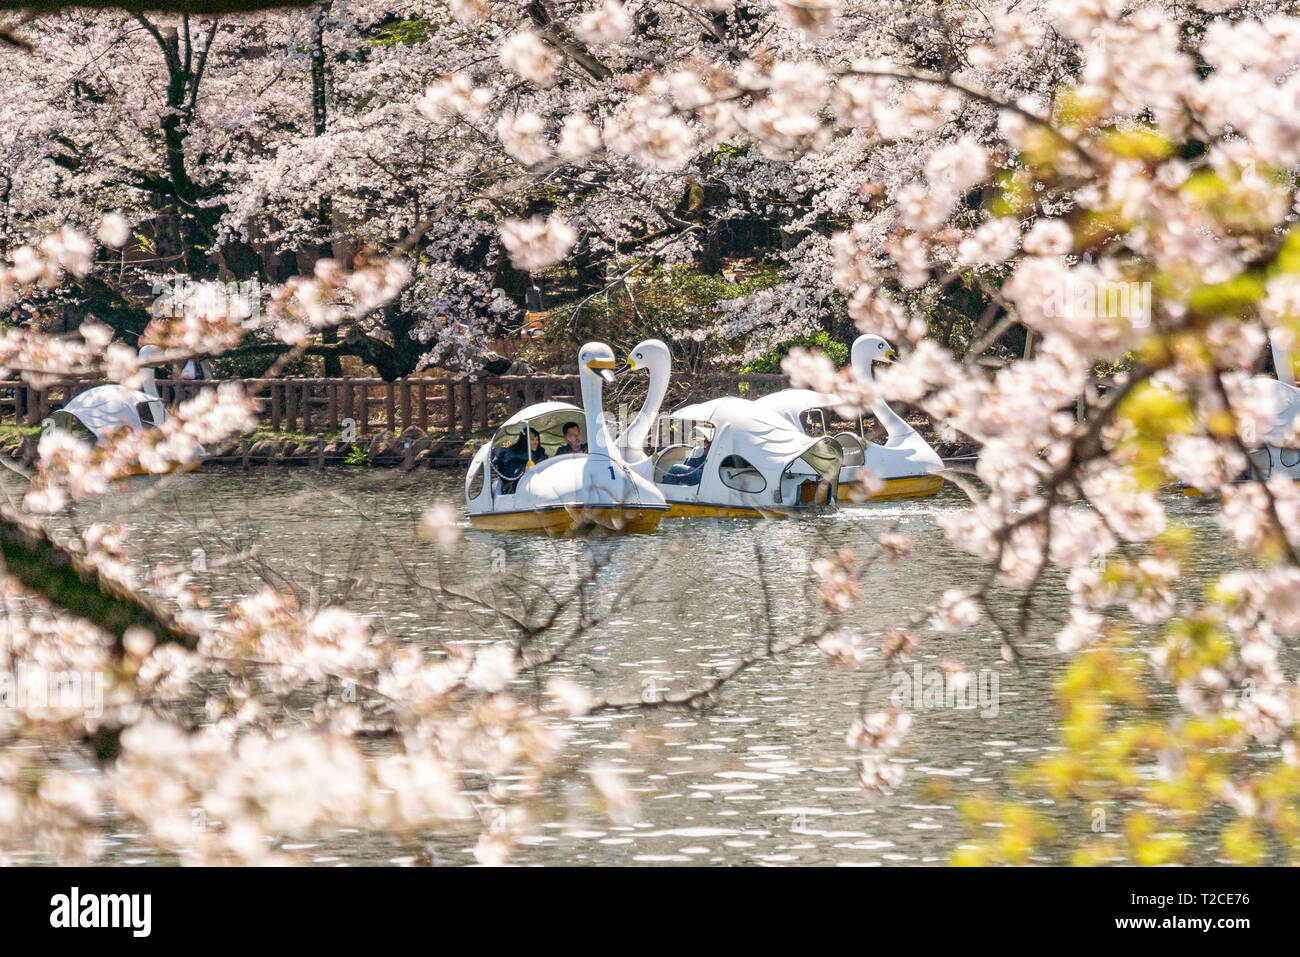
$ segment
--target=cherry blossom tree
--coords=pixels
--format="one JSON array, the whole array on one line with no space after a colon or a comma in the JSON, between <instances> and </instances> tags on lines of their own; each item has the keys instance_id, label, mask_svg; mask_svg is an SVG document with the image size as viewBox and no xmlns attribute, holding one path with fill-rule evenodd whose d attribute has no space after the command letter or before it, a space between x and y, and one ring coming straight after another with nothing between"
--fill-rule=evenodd
<instances>
[{"instance_id":1,"label":"cherry blossom tree","mask_svg":"<svg viewBox=\"0 0 1300 957\"><path fill-rule=\"evenodd\" d=\"M959 863L1026 862L1053 837L1037 806L1128 800L1118 840L1065 838L1073 861L1162 863L1193 858L1192 831L1213 829L1223 860L1295 860L1300 844L1300 689L1278 652L1300 629L1300 494L1287 476L1242 477L1277 414L1276 391L1252 375L1271 341L1286 352L1300 327L1296 190L1300 22L1281 4L1063 2L951 5L782 0L762 5L721 0L341 5L327 10L218 22L202 80L228 95L196 98L179 157L166 146L175 109L156 84L194 89L202 31L150 29L121 15L72 13L17 29L35 50L62 30L83 31L72 73L121 43L153 44L160 65L133 102L131 127L64 86L51 98L29 70L3 148L22 158L67 118L86 165L19 165L9 184L9 234L0 300L19 302L108 271L116 262L86 237L122 238L107 206L137 221L153 201L109 168L163 170L177 188L176 158L217 218L172 205L228 270L245 229L283 250L333 250L278 288L263 331L301 351L326 327L380 343L397 328L431 361L471 360L507 275L572 263L595 291L627 285L649 262L704 262L725 225L753 215L780 222L787 282L731 306L719 333L763 344L811 327L841 304L856 325L899 344L904 357L869 383L799 350L784 365L796 383L839 395L846 415L869 409L877 396L910 404L981 448L973 473L950 476L970 502L942 519L948 538L988 564L980 587L953 591L888 632L882 653L901 660L925 640L922 629L995 628L1004 660L1021 663L1049 602L1069 607L1053 638L1060 658L1061 745L1002 797L966 807L976 832L953 853ZM300 609L285 595L266 591L215 616L179 575L142 574L112 529L91 528L69 547L31 517L90 494L133 461L161 471L196 442L243 428L247 404L230 392L179 413L171 430L93 451L48 436L21 514L4 515L7 586L44 596L7 652L72 656L118 675L124 707L109 735L77 716L41 716L110 763L96 784L58 770L0 765L0 823L61 857L87 853L90 809L107 797L193 859L257 859L265 833L364 818L400 832L469 813L459 775L466 765L544 769L563 746L544 710L520 706L507 687L529 657L522 643L426 658L388 642L343 609ZM403 746L382 762L365 762L352 742L358 718L330 708L320 731L273 734L258 722L264 686L282 694L337 678L390 705ZM812 566L823 623L800 638L847 667L861 667L863 639L849 624L863 561L907 560L907 539L890 534L867 556L825 555ZM128 377L139 358L88 320L72 338L9 329L0 345L0 367L32 376L110 368ZM1180 586L1196 558L1161 489L1195 486L1238 549L1234 569L1195 594ZM865 701L846 737L868 791L896 786L910 718ZM241 322L195 310L149 331L174 356L231 349L248 333ZM272 37L312 37L336 52L323 131L313 104L310 40L291 85L294 59L239 55ZM211 725L186 726L161 706L203 671L229 666ZM511 806L481 840L480 860L497 861L526 827L525 810ZM555 713L621 707L566 684L554 688ZM990 365L980 360L1014 326L1033 333L1023 357ZM977 301L962 336L929 337L935 316ZM310 778L313 800L280 802L275 766ZM196 840L186 817L196 802L236 825ZM446 507L427 516L424 534L457 547ZM614 775L592 769L613 813L627 810ZM720 686L668 699L676 707L707 705ZM787 649L771 635L746 669ZM1017 594L1016 614L998 611L995 588Z\"/></svg>"}]
</instances>

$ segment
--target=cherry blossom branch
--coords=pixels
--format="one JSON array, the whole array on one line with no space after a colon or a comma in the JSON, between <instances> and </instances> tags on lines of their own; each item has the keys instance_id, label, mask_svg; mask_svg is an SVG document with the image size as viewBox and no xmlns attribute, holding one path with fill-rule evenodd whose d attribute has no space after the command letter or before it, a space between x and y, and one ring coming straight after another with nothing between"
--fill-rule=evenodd
<instances>
[{"instance_id":1,"label":"cherry blossom branch","mask_svg":"<svg viewBox=\"0 0 1300 957\"><path fill-rule=\"evenodd\" d=\"M166 609L140 592L114 581L86 562L84 558L60 544L38 522L0 506L0 553L5 571L31 592L74 615L91 622L115 637L118 654L122 653L125 634L133 628L143 628L152 633L158 641L175 642L190 648L197 647L198 635Z\"/></svg>"}]
</instances>

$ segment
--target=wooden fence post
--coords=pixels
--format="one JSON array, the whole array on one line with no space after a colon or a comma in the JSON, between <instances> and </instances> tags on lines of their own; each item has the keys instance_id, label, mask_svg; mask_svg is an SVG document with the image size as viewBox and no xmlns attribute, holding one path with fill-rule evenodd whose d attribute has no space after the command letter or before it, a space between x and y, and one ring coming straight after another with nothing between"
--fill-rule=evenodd
<instances>
[{"instance_id":1,"label":"wooden fence post","mask_svg":"<svg viewBox=\"0 0 1300 957\"><path fill-rule=\"evenodd\" d=\"M247 394L257 400L262 427L276 433L335 434L349 418L355 423L358 436L373 434L372 405L383 405L383 430L398 434L414 426L425 432L443 429L465 435L487 430L525 406L557 399L580 405L580 392L576 375L485 376L472 383L466 379L413 377L388 383L380 379L323 378L259 379L242 380ZM61 380L41 390L19 380L0 383L0 419L19 425L39 425L50 413L51 406L61 406L82 391L102 383L85 380ZM673 400L692 401L713 395L741 393L755 397L789 385L781 374L746 375L703 373L674 378ZM169 406L220 385L218 381L158 380L159 396ZM241 460L251 464L251 453L241 452Z\"/></svg>"},{"instance_id":2,"label":"wooden fence post","mask_svg":"<svg viewBox=\"0 0 1300 957\"><path fill-rule=\"evenodd\" d=\"M467 436L473 432L473 402L471 389L468 381L462 381L458 388L460 394L459 401L461 408L461 432Z\"/></svg>"}]
</instances>

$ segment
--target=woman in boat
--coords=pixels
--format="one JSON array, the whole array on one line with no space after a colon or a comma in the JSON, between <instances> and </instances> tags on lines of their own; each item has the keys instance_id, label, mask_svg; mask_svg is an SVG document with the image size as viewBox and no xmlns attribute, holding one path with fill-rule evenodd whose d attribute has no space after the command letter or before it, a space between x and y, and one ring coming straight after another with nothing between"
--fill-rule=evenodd
<instances>
[{"instance_id":1,"label":"woman in boat","mask_svg":"<svg viewBox=\"0 0 1300 957\"><path fill-rule=\"evenodd\" d=\"M502 493L508 494L513 493L519 479L530 465L536 465L548 457L541 442L539 433L530 429L525 425L515 443L495 452L496 468L503 481Z\"/></svg>"}]
</instances>

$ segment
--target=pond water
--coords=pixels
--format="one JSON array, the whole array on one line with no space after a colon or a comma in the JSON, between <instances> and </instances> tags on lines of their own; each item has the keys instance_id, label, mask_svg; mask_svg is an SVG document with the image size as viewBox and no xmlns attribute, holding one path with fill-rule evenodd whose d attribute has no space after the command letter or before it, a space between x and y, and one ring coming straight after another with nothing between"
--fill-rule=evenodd
<instances>
[{"instance_id":1,"label":"pond water","mask_svg":"<svg viewBox=\"0 0 1300 957\"><path fill-rule=\"evenodd\" d=\"M1058 719L1051 683L1062 662L1051 641L1065 599L1059 576L1048 582L1023 669L1002 662L993 626L985 618L963 634L921 631L916 661L926 676L946 658L965 664L976 690L974 708L922 707L896 759L908 768L902 787L884 798L863 793L844 735L861 702L869 675L872 707L883 706L902 680L885 676L877 639L949 588L974 587L983 571L976 561L946 544L934 517L963 503L955 491L924 500L853 506L807 521L669 520L654 535L595 540L559 541L465 530L464 543L449 559L413 534L420 511L438 499L462 503L460 473L217 469L179 478L141 500L139 488L110 496L81 515L127 522L150 561L196 564L200 581L220 599L246 594L262 580L292 584L321 603L343 602L398 639L435 646L445 640L485 641L507 636L491 617L442 611L424 588L440 578L501 595L527 578L538 593L571 589L574 567L596 560L593 601L608 601L640 582L632 597L593 629L551 673L566 674L602 694L629 698L690 687L755 650L771 630L778 639L800 633L808 618L806 567L810 559L839 547L870 555L873 536L894 527L914 537L913 556L896 564L876 563L863 575L860 600L844 621L871 638L873 659L856 671L839 670L811 647L759 665L730 683L715 708L697 713L656 711L606 715L577 721L574 746L583 765L601 761L623 772L641 796L641 822L618 827L591 811L582 775L561 784L537 838L515 855L518 863L729 863L872 865L942 863L967 833L955 806L967 795L1000 796L1014 772L1055 746ZM295 848L305 862L386 863L410 853L373 836L346 834ZM1178 501L1171 507L1204 545L1188 588L1229 559L1208 506ZM472 862L468 835L433 836L430 843L443 863ZM112 834L112 860L145 864L151 859L130 834ZM1049 808L1070 835L1086 837L1088 809Z\"/></svg>"}]
</instances>

